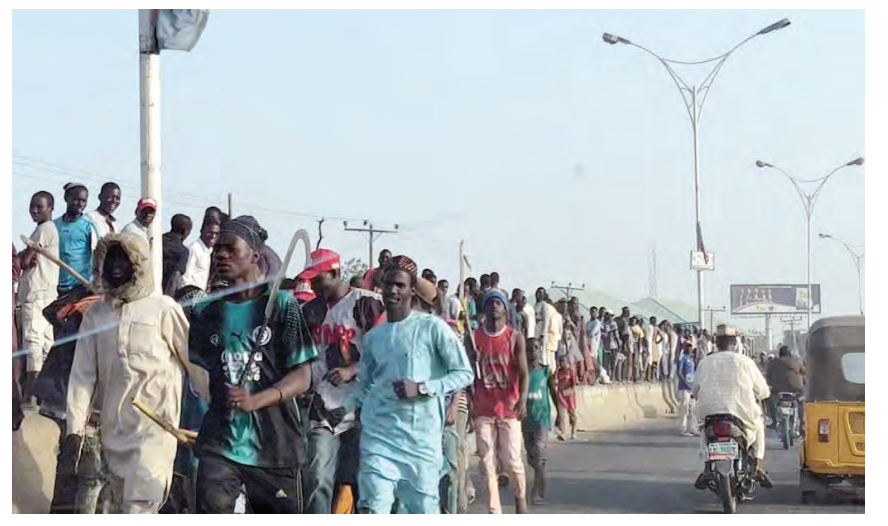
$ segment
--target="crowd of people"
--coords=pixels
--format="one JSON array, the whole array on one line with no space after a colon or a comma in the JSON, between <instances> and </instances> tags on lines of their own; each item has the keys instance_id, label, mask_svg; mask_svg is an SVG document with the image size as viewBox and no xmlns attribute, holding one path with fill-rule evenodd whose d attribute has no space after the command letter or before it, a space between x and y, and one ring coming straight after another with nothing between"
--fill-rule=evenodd
<instances>
[{"instance_id":1,"label":"crowd of people","mask_svg":"<svg viewBox=\"0 0 888 526\"><path fill-rule=\"evenodd\" d=\"M199 239L185 247L193 225L190 217L176 213L162 238L163 260L161 290L156 291L150 253L155 241L149 233L158 206L152 198L140 198L132 221L123 226L115 216L122 192L114 182L102 185L97 209L86 213L90 191L80 183L64 185L64 212L54 219L55 201L51 192L37 192L30 201L34 247L12 254L21 325L13 382L14 429L18 429L29 405L58 424L61 431L52 512L229 513L239 511L282 513L465 513L476 494L468 473L468 436L473 432L491 513L502 513L499 488L512 484L519 514L546 500L546 448L553 421L558 440L571 440L577 436L577 386L616 382L653 382L679 375L679 392L691 391L689 370L715 348L708 331L635 316L625 306L618 318L608 307L592 307L586 318L577 297L552 302L545 288L536 289L533 306L522 289L503 290L498 272L468 278L451 294L450 283L406 257L382 250L376 267L359 276L344 276L339 253L324 247L313 251L306 269L271 293L282 266L280 258L267 244L268 234L253 216L229 217L214 206L201 218ZM689 413L690 397L682 398L683 411Z\"/></svg>"}]
</instances>

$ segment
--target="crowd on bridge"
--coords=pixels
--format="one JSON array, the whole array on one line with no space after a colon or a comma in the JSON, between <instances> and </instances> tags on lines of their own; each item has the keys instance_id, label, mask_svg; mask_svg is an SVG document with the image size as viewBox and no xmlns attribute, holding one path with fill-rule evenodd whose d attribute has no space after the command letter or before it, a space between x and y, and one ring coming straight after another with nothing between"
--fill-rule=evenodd
<instances>
[{"instance_id":1,"label":"crowd on bridge","mask_svg":"<svg viewBox=\"0 0 888 526\"><path fill-rule=\"evenodd\" d=\"M685 355L694 363L715 350L713 338L704 330L632 315L626 306L617 318L609 307L591 307L586 317L576 296L552 302L545 287L535 290L533 306L522 289L503 290L498 272L468 278L452 292L449 282L405 256L382 250L376 267L359 276L344 276L339 253L327 248L315 249L305 270L281 282L282 259L267 244L268 234L253 216L229 217L217 207L209 207L200 221L199 239L186 246L194 221L181 213L171 216L170 229L159 241L150 235L158 204L150 198L140 198L132 221L117 220L121 188L111 181L100 188L97 209L88 212L89 188L76 182L64 186L64 212L56 215L54 195L44 190L33 195L28 209L36 226L27 249L13 253L14 302L20 310L13 337L13 429L18 430L29 407L59 424L60 436L52 512L102 512L221 513L241 510L284 513L413 512L465 513L475 493L468 471L470 433L474 434L491 513L502 512L498 488L512 484L518 513L546 501L546 451L554 407L556 437L567 442L577 436L576 387L601 383L654 382L674 377ZM162 290L155 291L151 249L162 244ZM525 463L534 472L529 496Z\"/></svg>"}]
</instances>

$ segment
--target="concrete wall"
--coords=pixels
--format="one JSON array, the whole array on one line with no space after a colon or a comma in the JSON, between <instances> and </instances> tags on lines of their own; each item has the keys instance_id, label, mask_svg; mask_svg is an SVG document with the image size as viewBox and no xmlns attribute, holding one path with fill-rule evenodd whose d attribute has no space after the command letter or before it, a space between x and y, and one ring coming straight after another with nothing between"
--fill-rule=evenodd
<instances>
[{"instance_id":1,"label":"concrete wall","mask_svg":"<svg viewBox=\"0 0 888 526\"><path fill-rule=\"evenodd\" d=\"M671 382L650 384L625 384L577 388L577 412L579 429L586 431L597 431L617 429L629 422L644 419L664 418L670 414L674 414L678 404L675 395L675 385Z\"/></svg>"}]
</instances>

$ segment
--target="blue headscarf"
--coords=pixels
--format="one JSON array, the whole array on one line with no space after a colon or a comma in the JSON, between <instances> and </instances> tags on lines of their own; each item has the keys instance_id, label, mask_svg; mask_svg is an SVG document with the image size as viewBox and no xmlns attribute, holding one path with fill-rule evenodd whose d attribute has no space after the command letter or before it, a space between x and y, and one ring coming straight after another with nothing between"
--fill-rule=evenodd
<instances>
[{"instance_id":1,"label":"blue headscarf","mask_svg":"<svg viewBox=\"0 0 888 526\"><path fill-rule=\"evenodd\" d=\"M510 302L503 292L497 289L491 289L486 293L482 303L484 311L486 310L488 303L493 300L500 300L508 312L510 306Z\"/></svg>"}]
</instances>

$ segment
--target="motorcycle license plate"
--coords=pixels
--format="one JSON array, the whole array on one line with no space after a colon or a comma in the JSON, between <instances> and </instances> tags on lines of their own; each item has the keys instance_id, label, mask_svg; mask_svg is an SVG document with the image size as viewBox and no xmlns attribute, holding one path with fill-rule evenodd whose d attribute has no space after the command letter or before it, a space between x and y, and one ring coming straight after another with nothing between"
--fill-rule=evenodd
<instances>
[{"instance_id":1,"label":"motorcycle license plate","mask_svg":"<svg viewBox=\"0 0 888 526\"><path fill-rule=\"evenodd\" d=\"M736 441L731 440L727 442L714 442L708 444L709 460L725 460L737 458L739 455L739 447Z\"/></svg>"},{"instance_id":2,"label":"motorcycle license plate","mask_svg":"<svg viewBox=\"0 0 888 526\"><path fill-rule=\"evenodd\" d=\"M790 407L781 407L780 410L781 413L788 416L793 414L794 412L794 408Z\"/></svg>"}]
</instances>

